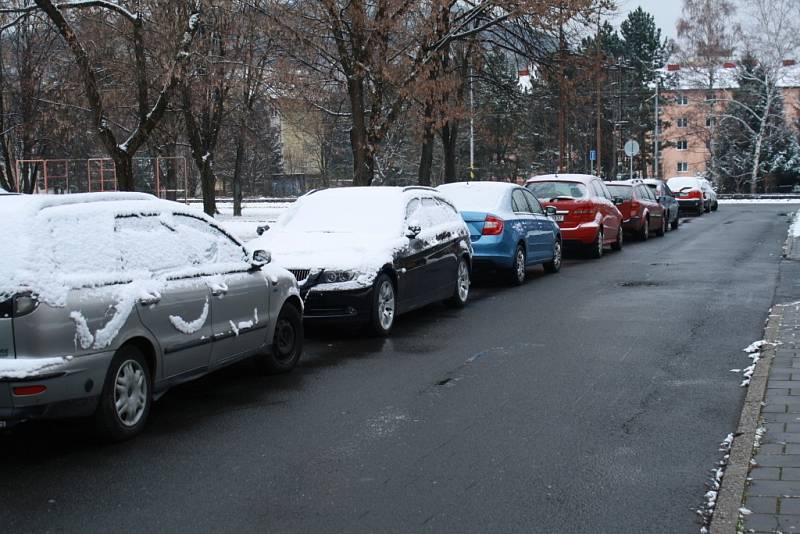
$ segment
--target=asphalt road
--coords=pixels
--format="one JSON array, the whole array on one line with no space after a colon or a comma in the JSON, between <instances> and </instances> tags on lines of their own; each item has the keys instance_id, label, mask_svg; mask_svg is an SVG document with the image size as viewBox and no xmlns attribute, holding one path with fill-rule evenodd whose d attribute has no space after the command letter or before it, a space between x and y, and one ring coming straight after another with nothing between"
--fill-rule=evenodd
<instances>
[{"instance_id":1,"label":"asphalt road","mask_svg":"<svg viewBox=\"0 0 800 534\"><path fill-rule=\"evenodd\" d=\"M709 470L719 460L718 443L735 428L744 394L739 376L728 370L749 363L741 349L761 336L767 312L779 287L791 294L793 283L780 283L780 255L792 207L781 205L723 205L718 213L688 220L679 230L596 260L569 260L557 276L534 272L524 287L475 286L471 305L458 312L436 305L400 319L391 339L371 339L338 330L311 333L302 365L290 376L263 378L243 364L173 390L154 406L149 427L139 439L117 446L98 446L80 423L27 424L0 436L0 529L5 532L356 532L696 533L699 528L694 510L701 505Z\"/></svg>"}]
</instances>

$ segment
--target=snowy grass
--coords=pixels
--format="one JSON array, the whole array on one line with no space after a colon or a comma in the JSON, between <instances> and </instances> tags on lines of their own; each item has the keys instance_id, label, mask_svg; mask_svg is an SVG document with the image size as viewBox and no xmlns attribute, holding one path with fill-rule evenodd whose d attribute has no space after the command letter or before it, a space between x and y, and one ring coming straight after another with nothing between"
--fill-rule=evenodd
<instances>
[{"instance_id":1,"label":"snowy grass","mask_svg":"<svg viewBox=\"0 0 800 534\"><path fill-rule=\"evenodd\" d=\"M719 199L718 204L800 204L800 198L777 198L773 199L769 198L759 198L755 199Z\"/></svg>"},{"instance_id":2,"label":"snowy grass","mask_svg":"<svg viewBox=\"0 0 800 534\"><path fill-rule=\"evenodd\" d=\"M794 216L793 222L789 230L789 237L796 238L800 237L800 209Z\"/></svg>"},{"instance_id":3,"label":"snowy grass","mask_svg":"<svg viewBox=\"0 0 800 534\"><path fill-rule=\"evenodd\" d=\"M242 202L242 215L237 217L233 216L233 202L217 202L217 207L220 213L215 218L226 230L246 242L257 237L257 228L265 224L273 224L292 203L288 202ZM202 203L190 203L190 206L202 211Z\"/></svg>"}]
</instances>

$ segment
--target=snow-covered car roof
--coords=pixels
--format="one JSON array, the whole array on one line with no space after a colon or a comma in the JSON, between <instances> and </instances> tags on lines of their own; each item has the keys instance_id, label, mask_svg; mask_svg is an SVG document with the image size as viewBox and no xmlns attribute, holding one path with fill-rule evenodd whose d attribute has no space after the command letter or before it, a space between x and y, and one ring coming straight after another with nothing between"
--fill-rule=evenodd
<instances>
[{"instance_id":1,"label":"snow-covered car roof","mask_svg":"<svg viewBox=\"0 0 800 534\"><path fill-rule=\"evenodd\" d=\"M38 294L41 300L60 302L71 283L64 281L75 274L66 270L52 271L54 258L76 258L80 260L80 270L93 273L84 277L86 283L101 284L111 278L119 278L118 268L109 264L116 257L108 251L115 250L115 241L113 237L114 218L118 216L145 214L164 216L174 214L186 215L210 222L214 222L198 209L139 193L88 193L68 195L12 195L0 197L0 216L5 232L3 251L3 260L0 264L0 301L21 290L30 290ZM238 244L242 243L220 229Z\"/></svg>"},{"instance_id":2,"label":"snow-covered car roof","mask_svg":"<svg viewBox=\"0 0 800 534\"><path fill-rule=\"evenodd\" d=\"M459 211L484 211L488 209L496 209L514 188L519 187L515 184L504 182L476 182L460 182L440 185L437 189L453 202Z\"/></svg>"},{"instance_id":3,"label":"snow-covered car roof","mask_svg":"<svg viewBox=\"0 0 800 534\"><path fill-rule=\"evenodd\" d=\"M527 180L526 183L540 182L543 181L569 181L587 184L591 180L597 178L596 176L583 174L571 174L566 173L562 174L552 174L535 176Z\"/></svg>"}]
</instances>

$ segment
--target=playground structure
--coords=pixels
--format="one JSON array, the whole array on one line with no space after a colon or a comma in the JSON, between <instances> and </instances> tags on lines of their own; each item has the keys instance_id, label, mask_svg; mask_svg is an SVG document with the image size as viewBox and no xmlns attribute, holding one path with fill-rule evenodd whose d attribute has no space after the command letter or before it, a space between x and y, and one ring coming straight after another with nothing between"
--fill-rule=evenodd
<instances>
[{"instance_id":1,"label":"playground structure","mask_svg":"<svg viewBox=\"0 0 800 534\"><path fill-rule=\"evenodd\" d=\"M88 159L33 159L17 160L15 167L15 184L17 192L48 194L117 191L118 187L115 163L109 158L90 158ZM134 158L134 176L135 190L150 193L162 198L187 202L192 193L189 189L189 181L186 158L176 157Z\"/></svg>"}]
</instances>

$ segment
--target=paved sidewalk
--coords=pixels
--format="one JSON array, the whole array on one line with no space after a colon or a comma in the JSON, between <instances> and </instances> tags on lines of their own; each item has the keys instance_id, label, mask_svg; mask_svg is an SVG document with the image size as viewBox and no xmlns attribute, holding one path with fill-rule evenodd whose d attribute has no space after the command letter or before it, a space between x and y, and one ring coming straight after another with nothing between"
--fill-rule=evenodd
<instances>
[{"instance_id":1,"label":"paved sidewalk","mask_svg":"<svg viewBox=\"0 0 800 534\"><path fill-rule=\"evenodd\" d=\"M771 320L777 320L774 351L769 371L766 395L762 406L760 424L765 431L760 441L760 445L754 452L753 462L745 492L742 506L752 513L744 511L742 532L769 533L785 533L800 532L800 304L775 306Z\"/></svg>"}]
</instances>

